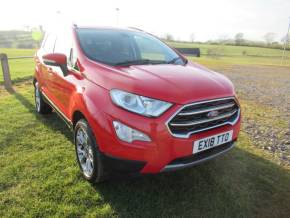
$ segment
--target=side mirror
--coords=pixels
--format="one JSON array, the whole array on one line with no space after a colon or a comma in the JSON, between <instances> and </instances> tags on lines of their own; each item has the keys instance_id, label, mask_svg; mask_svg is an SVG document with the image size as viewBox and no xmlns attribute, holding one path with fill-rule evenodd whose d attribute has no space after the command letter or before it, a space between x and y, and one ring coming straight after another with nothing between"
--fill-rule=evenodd
<instances>
[{"instance_id":1,"label":"side mirror","mask_svg":"<svg viewBox=\"0 0 290 218\"><path fill-rule=\"evenodd\" d=\"M56 66L60 67L65 77L66 76L68 75L67 60L67 59L66 55L59 53L50 53L48 54L47 54L42 57L43 59L44 64L51 66Z\"/></svg>"}]
</instances>

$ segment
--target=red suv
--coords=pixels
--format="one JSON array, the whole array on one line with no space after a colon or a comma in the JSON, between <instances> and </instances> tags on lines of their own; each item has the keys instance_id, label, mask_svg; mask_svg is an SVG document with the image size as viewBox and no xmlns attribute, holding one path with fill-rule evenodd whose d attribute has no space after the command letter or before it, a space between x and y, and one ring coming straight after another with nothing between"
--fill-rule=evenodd
<instances>
[{"instance_id":1,"label":"red suv","mask_svg":"<svg viewBox=\"0 0 290 218\"><path fill-rule=\"evenodd\" d=\"M35 60L36 64L34 81L36 110L41 114L49 113L54 109L73 131L76 155L79 165L85 179L91 182L100 182L113 172L130 173L156 173L181 169L195 165L224 153L232 148L237 139L240 128L240 108L232 83L224 76L199 65L189 61L175 50L150 34L136 29L81 27L75 25L67 30L63 29L47 34L41 47L37 52Z\"/></svg>"}]
</instances>

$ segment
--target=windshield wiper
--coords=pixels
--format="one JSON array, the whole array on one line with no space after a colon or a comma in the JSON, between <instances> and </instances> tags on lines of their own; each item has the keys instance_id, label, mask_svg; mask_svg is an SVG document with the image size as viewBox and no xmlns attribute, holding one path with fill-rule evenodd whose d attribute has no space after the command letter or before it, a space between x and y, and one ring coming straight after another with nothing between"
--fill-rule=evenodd
<instances>
[{"instance_id":1,"label":"windshield wiper","mask_svg":"<svg viewBox=\"0 0 290 218\"><path fill-rule=\"evenodd\" d=\"M182 58L178 56L179 57L176 57L171 60L166 63L168 64L173 64L178 60Z\"/></svg>"},{"instance_id":2,"label":"windshield wiper","mask_svg":"<svg viewBox=\"0 0 290 218\"><path fill-rule=\"evenodd\" d=\"M182 57L178 57L174 58L171 60L165 63L170 64L175 64L177 60L180 60L178 59L182 60L183 64L181 65L185 65L189 62L188 61L187 59L183 59Z\"/></svg>"},{"instance_id":3,"label":"windshield wiper","mask_svg":"<svg viewBox=\"0 0 290 218\"><path fill-rule=\"evenodd\" d=\"M166 63L165 61L159 60L142 59L141 59L136 59L138 60L130 60L122 62L115 63L114 65L117 66L125 66L136 65L151 64L159 64Z\"/></svg>"}]
</instances>

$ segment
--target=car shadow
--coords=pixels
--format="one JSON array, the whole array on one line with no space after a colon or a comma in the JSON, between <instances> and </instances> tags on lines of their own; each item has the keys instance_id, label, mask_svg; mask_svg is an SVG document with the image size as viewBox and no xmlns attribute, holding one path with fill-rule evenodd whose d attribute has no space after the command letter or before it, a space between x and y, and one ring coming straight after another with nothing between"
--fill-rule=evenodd
<instances>
[{"instance_id":1,"label":"car shadow","mask_svg":"<svg viewBox=\"0 0 290 218\"><path fill-rule=\"evenodd\" d=\"M275 164L241 149L236 147L232 151L225 155L201 165L185 170L174 172L155 175L150 175L137 178L118 179L113 181L94 185L96 192L100 193L105 202L111 206L118 216L123 217L216 217L251 217L254 215L261 217L268 217L274 214L276 217L287 217L290 213L290 172ZM273 182L279 191L275 193L273 189Z\"/></svg>"},{"instance_id":2,"label":"car shadow","mask_svg":"<svg viewBox=\"0 0 290 218\"><path fill-rule=\"evenodd\" d=\"M37 120L38 120L45 125L54 130L57 131L61 132L72 144L73 142L73 136L71 131L67 126L65 123L60 120L61 118L54 112L50 114L44 115L40 115L36 113L35 109L35 105L30 102L27 98L18 92L14 90L8 92L13 95L14 95L15 98L27 109L29 113L33 114Z\"/></svg>"}]
</instances>

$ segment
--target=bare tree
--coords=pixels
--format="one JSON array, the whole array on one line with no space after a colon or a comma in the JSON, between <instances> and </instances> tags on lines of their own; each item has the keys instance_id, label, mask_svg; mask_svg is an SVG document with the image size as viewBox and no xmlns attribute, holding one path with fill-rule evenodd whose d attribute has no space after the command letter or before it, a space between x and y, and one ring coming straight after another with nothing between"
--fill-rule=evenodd
<instances>
[{"instance_id":1,"label":"bare tree","mask_svg":"<svg viewBox=\"0 0 290 218\"><path fill-rule=\"evenodd\" d=\"M229 36L225 34L219 36L217 41L221 44L224 44L229 41Z\"/></svg>"},{"instance_id":2,"label":"bare tree","mask_svg":"<svg viewBox=\"0 0 290 218\"><path fill-rule=\"evenodd\" d=\"M272 32L269 32L265 34L264 37L265 40L268 45L272 44L274 42L276 35L276 34Z\"/></svg>"},{"instance_id":3,"label":"bare tree","mask_svg":"<svg viewBox=\"0 0 290 218\"><path fill-rule=\"evenodd\" d=\"M289 43L290 35L290 34L287 34L281 38L281 40L282 44Z\"/></svg>"},{"instance_id":4,"label":"bare tree","mask_svg":"<svg viewBox=\"0 0 290 218\"><path fill-rule=\"evenodd\" d=\"M193 42L195 41L195 35L196 34L192 33L190 35L190 41Z\"/></svg>"},{"instance_id":5,"label":"bare tree","mask_svg":"<svg viewBox=\"0 0 290 218\"><path fill-rule=\"evenodd\" d=\"M242 33L237 33L235 36L235 41L236 45L241 45L244 41L244 34Z\"/></svg>"},{"instance_id":6,"label":"bare tree","mask_svg":"<svg viewBox=\"0 0 290 218\"><path fill-rule=\"evenodd\" d=\"M173 35L172 35L169 33L168 32L165 36L165 39L169 41L173 41L174 39Z\"/></svg>"}]
</instances>

